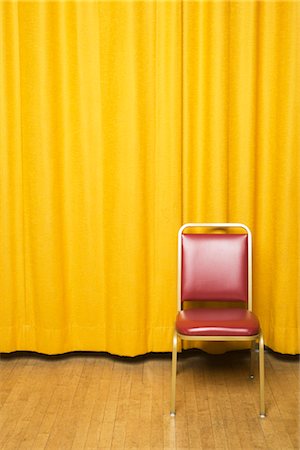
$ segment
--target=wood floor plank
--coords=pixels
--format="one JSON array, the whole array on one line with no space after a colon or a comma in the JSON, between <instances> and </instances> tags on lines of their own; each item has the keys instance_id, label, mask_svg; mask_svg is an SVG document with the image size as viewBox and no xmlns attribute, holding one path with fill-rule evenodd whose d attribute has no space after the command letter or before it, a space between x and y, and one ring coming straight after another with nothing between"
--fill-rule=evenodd
<instances>
[{"instance_id":1,"label":"wood floor plank","mask_svg":"<svg viewBox=\"0 0 300 450\"><path fill-rule=\"evenodd\" d=\"M0 448L4 450L58 450L135 449L206 449L252 450L259 449L300 449L299 434L299 358L285 357L270 352L266 352L266 393L267 415L265 419L259 419L259 385L257 376L252 382L248 378L249 353L245 352L234 352L223 355L207 355L199 351L188 351L179 356L177 384L176 417L169 416L171 362L170 355L153 355L132 359L93 354L74 354L53 358L29 354L6 356L0 360Z\"/></svg>"}]
</instances>

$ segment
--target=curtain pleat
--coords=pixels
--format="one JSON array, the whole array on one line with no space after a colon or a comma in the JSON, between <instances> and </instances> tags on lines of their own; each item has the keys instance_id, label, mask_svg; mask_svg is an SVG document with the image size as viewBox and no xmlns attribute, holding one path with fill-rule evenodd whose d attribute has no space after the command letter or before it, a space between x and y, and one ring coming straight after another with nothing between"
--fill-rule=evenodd
<instances>
[{"instance_id":1,"label":"curtain pleat","mask_svg":"<svg viewBox=\"0 0 300 450\"><path fill-rule=\"evenodd\" d=\"M51 354L77 350L92 350L132 356L152 351L170 351L176 304L176 237L179 226L186 221L237 221L246 223L254 233L254 310L260 317L267 345L282 353L299 353L299 255L300 41L300 8L297 2L220 2L163 1L35 2L1 2L0 11L0 351L29 350Z\"/></svg>"}]
</instances>

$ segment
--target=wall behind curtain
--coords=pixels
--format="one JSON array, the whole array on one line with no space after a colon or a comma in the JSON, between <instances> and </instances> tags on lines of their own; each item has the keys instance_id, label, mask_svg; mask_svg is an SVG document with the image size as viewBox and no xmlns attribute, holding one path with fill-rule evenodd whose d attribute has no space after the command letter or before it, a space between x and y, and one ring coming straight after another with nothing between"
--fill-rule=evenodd
<instances>
[{"instance_id":1,"label":"wall behind curtain","mask_svg":"<svg viewBox=\"0 0 300 450\"><path fill-rule=\"evenodd\" d=\"M260 317L268 346L279 352L295 353L300 351L298 330L299 306L299 168L300 79L299 4L292 2L73 2L5 2L0 5L0 135L1 154L0 269L0 351L31 350L47 353L60 353L73 350L100 350L122 355L134 355L151 351L169 351L176 305L176 232L184 221L240 221L250 225L254 234L254 309Z\"/></svg>"}]
</instances>

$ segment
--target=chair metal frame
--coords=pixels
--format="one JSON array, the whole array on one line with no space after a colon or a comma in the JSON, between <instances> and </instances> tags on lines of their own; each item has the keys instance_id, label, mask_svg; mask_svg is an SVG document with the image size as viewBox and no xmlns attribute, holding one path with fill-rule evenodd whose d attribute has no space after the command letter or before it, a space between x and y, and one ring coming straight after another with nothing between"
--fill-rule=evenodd
<instances>
[{"instance_id":1,"label":"chair metal frame","mask_svg":"<svg viewBox=\"0 0 300 450\"><path fill-rule=\"evenodd\" d=\"M192 341L247 341L251 342L250 373L250 378L254 379L254 371L253 371L256 342L259 341L259 374L260 396L260 417L263 418L266 416L265 408L264 387L264 343L263 334L261 328L258 334L251 336L191 336L178 333L175 326L173 338L172 363L171 396L171 407L170 412L171 416L175 416L176 412L175 408L176 396L177 353L178 339ZM248 236L248 294L247 309L252 312L252 235L250 229L245 225L241 223L187 223L182 226L178 233L178 259L177 292L177 313L183 309L183 303L181 297L182 269L182 232L188 228L208 228L217 230L221 230L237 228L244 229Z\"/></svg>"}]
</instances>

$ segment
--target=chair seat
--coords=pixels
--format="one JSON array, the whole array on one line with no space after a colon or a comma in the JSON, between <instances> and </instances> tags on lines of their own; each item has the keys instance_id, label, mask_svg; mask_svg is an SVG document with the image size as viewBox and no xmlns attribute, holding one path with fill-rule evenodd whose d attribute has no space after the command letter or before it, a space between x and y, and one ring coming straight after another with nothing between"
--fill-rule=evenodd
<instances>
[{"instance_id":1,"label":"chair seat","mask_svg":"<svg viewBox=\"0 0 300 450\"><path fill-rule=\"evenodd\" d=\"M176 320L176 329L179 334L190 336L252 336L258 334L260 330L259 322L254 313L245 309L235 308L198 308L194 309L183 310L178 313Z\"/></svg>"}]
</instances>

